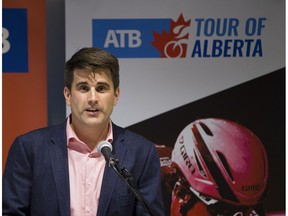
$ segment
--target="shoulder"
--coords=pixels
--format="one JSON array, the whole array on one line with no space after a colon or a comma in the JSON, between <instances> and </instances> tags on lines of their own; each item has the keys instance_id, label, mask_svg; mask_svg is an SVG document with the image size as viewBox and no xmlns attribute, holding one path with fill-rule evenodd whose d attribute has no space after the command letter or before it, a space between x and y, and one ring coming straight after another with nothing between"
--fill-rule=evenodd
<instances>
[{"instance_id":1,"label":"shoulder","mask_svg":"<svg viewBox=\"0 0 288 216\"><path fill-rule=\"evenodd\" d=\"M113 125L113 136L118 140L125 140L125 143L133 142L137 141L137 143L141 144L150 145L154 145L152 141L146 138L142 135L140 134L125 128L120 127L114 124Z\"/></svg>"},{"instance_id":2,"label":"shoulder","mask_svg":"<svg viewBox=\"0 0 288 216\"><path fill-rule=\"evenodd\" d=\"M132 155L137 156L139 160L147 160L142 158L144 158L152 156L154 157L158 156L155 145L152 141L146 138L140 134L134 132L126 128L124 128L114 125L113 128L113 144L115 148L115 151L125 151L128 155Z\"/></svg>"},{"instance_id":3,"label":"shoulder","mask_svg":"<svg viewBox=\"0 0 288 216\"><path fill-rule=\"evenodd\" d=\"M40 143L38 144L43 143L44 140L57 139L61 138L66 137L66 122L64 122L62 123L57 125L49 126L41 128L36 129L18 136L15 138L14 143L20 143L26 144L36 143L34 144Z\"/></svg>"}]
</instances>

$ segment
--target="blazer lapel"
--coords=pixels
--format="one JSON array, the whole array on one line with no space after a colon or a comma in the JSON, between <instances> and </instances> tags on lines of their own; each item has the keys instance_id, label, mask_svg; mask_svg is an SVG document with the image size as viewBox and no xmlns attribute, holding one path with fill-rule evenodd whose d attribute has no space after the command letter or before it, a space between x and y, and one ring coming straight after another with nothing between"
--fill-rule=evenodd
<instances>
[{"instance_id":1,"label":"blazer lapel","mask_svg":"<svg viewBox=\"0 0 288 216\"><path fill-rule=\"evenodd\" d=\"M118 178L117 175L112 168L108 167L108 165L105 166L105 167L103 179L102 183L100 196L97 214L99 216L107 215L107 210L112 198L113 191L115 187L116 182Z\"/></svg>"},{"instance_id":2,"label":"blazer lapel","mask_svg":"<svg viewBox=\"0 0 288 216\"><path fill-rule=\"evenodd\" d=\"M69 179L68 156L67 150L66 135L66 124L61 124L62 127L57 129L53 135L51 137L51 141L49 150L50 150L51 163L55 181L60 211L61 215L66 216L70 215L70 196Z\"/></svg>"},{"instance_id":3,"label":"blazer lapel","mask_svg":"<svg viewBox=\"0 0 288 216\"><path fill-rule=\"evenodd\" d=\"M117 181L122 181L114 170L106 164L105 167L103 179L102 183L100 196L99 203L98 207L97 216L107 215L107 212L112 196ZM121 134L122 129L117 127L118 126L113 125L113 142L112 146L113 146L112 154L115 159L119 159L119 165L121 168L121 161L124 161L123 160L126 150L124 143L124 137L122 133Z\"/></svg>"}]
</instances>

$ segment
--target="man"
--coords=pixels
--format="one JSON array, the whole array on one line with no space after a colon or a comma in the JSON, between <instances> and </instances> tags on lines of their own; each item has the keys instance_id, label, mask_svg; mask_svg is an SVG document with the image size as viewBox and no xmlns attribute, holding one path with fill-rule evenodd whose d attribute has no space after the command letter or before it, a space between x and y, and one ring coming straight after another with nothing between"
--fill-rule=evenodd
<instances>
[{"instance_id":1,"label":"man","mask_svg":"<svg viewBox=\"0 0 288 216\"><path fill-rule=\"evenodd\" d=\"M148 215L145 210L131 190L105 162L103 155L97 151L97 145L104 140L110 142L113 147L112 155L119 160L119 166L125 168L131 173L137 188L154 215L165 215L162 200L159 158L155 149L155 145L141 136L117 126L111 121L110 117L114 107L117 103L120 95L119 84L119 70L118 59L105 51L95 48L83 48L73 55L65 65L65 81L64 96L67 104L71 109L71 114L62 124L33 131L17 137L10 149L3 178L3 215L30 215L43 216L70 215L74 216L89 215L97 216L112 215Z\"/></svg>"},{"instance_id":2,"label":"man","mask_svg":"<svg viewBox=\"0 0 288 216\"><path fill-rule=\"evenodd\" d=\"M208 118L195 121L185 127L179 135L172 151L171 159L169 161L169 151L164 152L163 147L157 146L158 151L161 161L165 158L166 163L161 163L165 189L171 191L171 195L170 206L171 216L256 216L264 216L265 212L262 204L267 191L268 173L268 159L263 145L256 135L246 128L234 122L224 119Z\"/></svg>"}]
</instances>

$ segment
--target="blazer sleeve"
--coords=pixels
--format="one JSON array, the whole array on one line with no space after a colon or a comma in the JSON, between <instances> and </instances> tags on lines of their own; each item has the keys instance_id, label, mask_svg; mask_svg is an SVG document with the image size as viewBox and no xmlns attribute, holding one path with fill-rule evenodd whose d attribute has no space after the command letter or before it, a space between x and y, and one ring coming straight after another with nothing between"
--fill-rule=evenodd
<instances>
[{"instance_id":1,"label":"blazer sleeve","mask_svg":"<svg viewBox=\"0 0 288 216\"><path fill-rule=\"evenodd\" d=\"M2 188L2 215L18 215L20 216L25 215L29 215L30 196L31 192L32 182L32 169L28 159L27 153L24 148L24 146L20 137L17 137L11 146L9 151L7 160L6 165L3 176Z\"/></svg>"}]
</instances>

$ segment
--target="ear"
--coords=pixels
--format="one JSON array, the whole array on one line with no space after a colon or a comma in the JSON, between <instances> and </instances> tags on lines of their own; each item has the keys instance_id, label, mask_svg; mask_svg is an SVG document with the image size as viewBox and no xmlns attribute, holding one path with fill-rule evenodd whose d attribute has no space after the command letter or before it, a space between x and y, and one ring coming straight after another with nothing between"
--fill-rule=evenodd
<instances>
[{"instance_id":1,"label":"ear","mask_svg":"<svg viewBox=\"0 0 288 216\"><path fill-rule=\"evenodd\" d=\"M114 106L116 106L120 95L120 91L119 87L115 90L114 94L115 98L114 99Z\"/></svg>"},{"instance_id":2,"label":"ear","mask_svg":"<svg viewBox=\"0 0 288 216\"><path fill-rule=\"evenodd\" d=\"M63 92L64 96L67 106L70 106L71 102L70 101L71 95L71 91L66 87L64 87L64 91Z\"/></svg>"}]
</instances>

